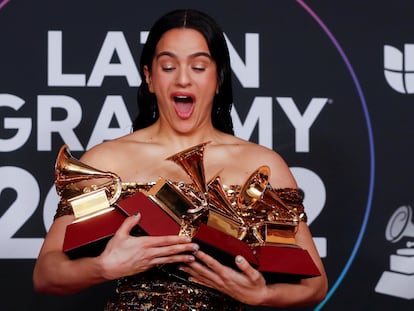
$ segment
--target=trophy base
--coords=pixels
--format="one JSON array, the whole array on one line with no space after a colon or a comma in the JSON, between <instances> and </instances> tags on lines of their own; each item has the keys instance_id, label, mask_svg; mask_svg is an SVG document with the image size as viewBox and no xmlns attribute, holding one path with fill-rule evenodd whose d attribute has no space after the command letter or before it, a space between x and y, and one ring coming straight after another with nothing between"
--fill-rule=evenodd
<instances>
[{"instance_id":1,"label":"trophy base","mask_svg":"<svg viewBox=\"0 0 414 311\"><path fill-rule=\"evenodd\" d=\"M158 205L149 197L142 193L138 192L132 196L118 202L113 209L102 214L79 221L73 222L67 226L64 241L63 250L69 257L73 259L81 257L94 257L100 255L108 241L116 232L126 217L133 215L138 212L142 215L138 225L141 230L140 234L147 234L155 236L174 235L178 235L182 226L177 221L176 217L172 217L171 213L168 213Z\"/></svg>"},{"instance_id":2,"label":"trophy base","mask_svg":"<svg viewBox=\"0 0 414 311\"><path fill-rule=\"evenodd\" d=\"M67 226L63 245L63 251L72 259L83 257L95 257L102 253L108 241L114 234L124 220L126 215L124 215L120 210L114 209L103 214L81 221L72 223Z\"/></svg>"},{"instance_id":3,"label":"trophy base","mask_svg":"<svg viewBox=\"0 0 414 311\"><path fill-rule=\"evenodd\" d=\"M251 248L247 243L206 224L200 223L192 240L199 244L201 250L214 256L217 260L226 265L236 269L235 256L241 255L263 274L268 282L294 281L304 278L319 276L320 272L306 250L290 245L276 244L267 244ZM113 210L92 218L73 223L67 226L64 244L64 251L71 258L96 256L100 254L108 241L115 233L126 217L139 212L141 216L138 226L143 233L154 236L179 235L182 226L172 216L149 197L139 192L132 196L118 202Z\"/></svg>"},{"instance_id":4,"label":"trophy base","mask_svg":"<svg viewBox=\"0 0 414 311\"><path fill-rule=\"evenodd\" d=\"M320 272L314 263L308 252L300 247L288 245L264 245L251 248L247 243L226 234L214 228L201 224L193 240L200 245L200 249L209 254L214 254L214 257L223 264L233 268L238 269L235 263L235 256L240 255L244 257L249 263L261 272L269 283L280 282L293 282L305 278L320 276Z\"/></svg>"},{"instance_id":5,"label":"trophy base","mask_svg":"<svg viewBox=\"0 0 414 311\"><path fill-rule=\"evenodd\" d=\"M263 274L269 282L284 281L296 281L303 278L319 276L320 272L307 251L296 246L279 244L278 245L270 244L259 246L252 248L245 242L203 223L200 223L192 240L199 244L201 250L209 254L213 254L216 259L225 265L237 269L235 262L235 256L241 255ZM118 207L126 213L134 206L142 215L139 225L147 234L156 236L163 235L176 235L180 232L181 226L163 209L142 193L138 193L118 203Z\"/></svg>"},{"instance_id":6,"label":"trophy base","mask_svg":"<svg viewBox=\"0 0 414 311\"><path fill-rule=\"evenodd\" d=\"M392 296L400 298L409 299L414 299L414 293L413 289L414 285L414 274L409 275L405 274L398 273L390 271L384 271L378 283L375 288L375 292Z\"/></svg>"},{"instance_id":7,"label":"trophy base","mask_svg":"<svg viewBox=\"0 0 414 311\"><path fill-rule=\"evenodd\" d=\"M154 235L178 234L180 226L162 212L151 200L141 193L138 193L133 196L132 202L129 201L132 197L119 202L113 209L102 214L79 221L73 222L67 226L63 246L63 251L72 259L83 257L95 257L101 254L110 238L114 235L125 219L127 217L139 212L143 215L139 223L139 227L147 233L150 231ZM158 223L161 226L153 226ZM136 235L132 231L130 235Z\"/></svg>"}]
</instances>

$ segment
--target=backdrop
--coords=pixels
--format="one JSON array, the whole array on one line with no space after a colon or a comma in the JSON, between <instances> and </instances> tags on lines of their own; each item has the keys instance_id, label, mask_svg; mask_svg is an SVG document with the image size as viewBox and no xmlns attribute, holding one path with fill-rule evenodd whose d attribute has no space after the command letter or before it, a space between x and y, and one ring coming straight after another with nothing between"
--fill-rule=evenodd
<instances>
[{"instance_id":1,"label":"backdrop","mask_svg":"<svg viewBox=\"0 0 414 311\"><path fill-rule=\"evenodd\" d=\"M54 164L58 150L65 143L76 157L95 144L128 133L137 110L135 100L137 88L140 82L137 65L146 34L155 19L168 10L187 7L202 9L216 18L222 27L229 45L234 76L234 108L232 112L236 135L274 149L285 158L304 192L310 227L327 270L330 286L328 297L314 310L409 310L414 306L414 230L412 212L413 143L414 87L414 2L402 0L386 1L263 1L135 1L59 1L1 0L0 8L0 248L1 310L100 310L114 284L108 283L75 295L60 297L34 294L32 283L32 270L43 239L51 223L58 199L54 187Z\"/></svg>"}]
</instances>

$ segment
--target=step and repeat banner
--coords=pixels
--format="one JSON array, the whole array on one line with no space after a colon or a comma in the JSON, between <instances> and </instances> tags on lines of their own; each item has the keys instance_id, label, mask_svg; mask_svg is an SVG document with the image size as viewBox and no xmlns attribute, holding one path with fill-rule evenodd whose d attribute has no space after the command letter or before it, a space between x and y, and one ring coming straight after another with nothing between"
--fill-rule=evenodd
<instances>
[{"instance_id":1,"label":"step and repeat banner","mask_svg":"<svg viewBox=\"0 0 414 311\"><path fill-rule=\"evenodd\" d=\"M0 310L100 310L113 287L111 283L103 284L75 295L57 297L33 293L32 270L45 235L51 224L58 200L54 185L54 164L59 148L66 143L77 158L93 145L131 132L131 122L137 113L136 92L141 80L137 69L140 53L151 25L162 14L173 9L187 7L200 9L210 14L221 24L229 46L234 82L234 108L232 112L236 135L274 149L286 159L304 193L310 228L327 271L330 287L326 300L311 310L411 310L414 305L414 244L413 193L414 77L414 3L409 1L296 1L292 0L260 1L58 1L0 0L0 269L1 289Z\"/></svg>"}]
</instances>

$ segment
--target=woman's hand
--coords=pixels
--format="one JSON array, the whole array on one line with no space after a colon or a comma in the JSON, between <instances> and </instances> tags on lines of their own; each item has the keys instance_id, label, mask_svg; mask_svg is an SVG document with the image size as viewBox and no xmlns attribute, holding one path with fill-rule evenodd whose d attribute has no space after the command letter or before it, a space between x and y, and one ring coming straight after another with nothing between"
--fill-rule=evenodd
<instances>
[{"instance_id":1,"label":"woman's hand","mask_svg":"<svg viewBox=\"0 0 414 311\"><path fill-rule=\"evenodd\" d=\"M107 245L105 249L98 259L102 268L103 275L106 279L110 280L125 276L132 275L149 269L157 265L179 262L190 263L195 260L194 256L190 254L198 250L198 245L191 242L191 238L180 236L162 236L158 237L152 236L141 236L137 237L129 235L132 228L137 225L141 216L136 214L127 218Z\"/></svg>"},{"instance_id":2,"label":"woman's hand","mask_svg":"<svg viewBox=\"0 0 414 311\"><path fill-rule=\"evenodd\" d=\"M260 304L263 300L267 292L267 288L265 280L261 273L255 269L241 256L235 257L235 262L240 271L237 271L229 267L223 265L212 257L199 250L195 255L199 261L190 262L186 266L181 266L181 269L191 275L190 280L216 289L232 297L237 300L247 304L256 305Z\"/></svg>"},{"instance_id":3,"label":"woman's hand","mask_svg":"<svg viewBox=\"0 0 414 311\"><path fill-rule=\"evenodd\" d=\"M325 297L328 287L327 277L321 260L312 239L309 229L305 223L301 222L296 235L297 244L308 251L322 275L315 277L302 279L296 282L284 282L267 284L262 274L248 263L247 260L240 256L236 256L235 262L238 269L233 269L223 265L212 257L199 250L195 255L198 260L182 266L182 270L188 273L192 281L214 288L232 297L237 300L250 305L259 305L283 308L301 307L314 305L321 301Z\"/></svg>"}]
</instances>

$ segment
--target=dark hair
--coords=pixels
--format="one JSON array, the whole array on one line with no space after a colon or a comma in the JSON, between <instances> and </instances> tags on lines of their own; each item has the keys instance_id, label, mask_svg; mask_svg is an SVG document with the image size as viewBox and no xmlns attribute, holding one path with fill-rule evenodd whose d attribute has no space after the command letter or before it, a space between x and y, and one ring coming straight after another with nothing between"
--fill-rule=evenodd
<instances>
[{"instance_id":1,"label":"dark hair","mask_svg":"<svg viewBox=\"0 0 414 311\"><path fill-rule=\"evenodd\" d=\"M223 32L214 20L205 13L195 10L185 9L187 10L175 10L161 17L152 27L142 51L141 56L139 70L143 81L138 89L137 99L139 112L133 124L133 130L142 129L152 124L158 119L159 115L157 103L155 95L149 91L148 86L145 80L144 69L145 64L151 70L152 62L155 52L156 46L164 33L172 29L179 28L188 28L196 30L203 35L207 43L210 53L216 64L219 89L213 100L213 106L211 114L213 126L217 129L225 133L234 134L232 121L230 113L233 100L231 74L230 59L228 49Z\"/></svg>"}]
</instances>

